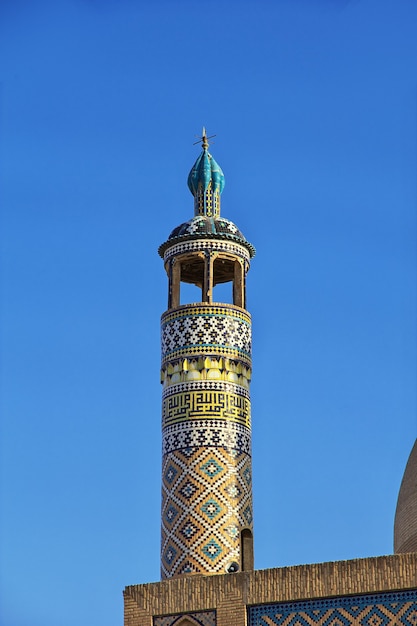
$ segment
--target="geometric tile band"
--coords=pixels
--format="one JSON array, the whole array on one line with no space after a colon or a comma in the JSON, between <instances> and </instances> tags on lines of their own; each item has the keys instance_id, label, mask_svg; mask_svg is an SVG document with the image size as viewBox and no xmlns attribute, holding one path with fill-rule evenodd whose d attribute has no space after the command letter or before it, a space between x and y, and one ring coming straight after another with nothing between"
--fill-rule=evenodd
<instances>
[{"instance_id":1,"label":"geometric tile band","mask_svg":"<svg viewBox=\"0 0 417 626\"><path fill-rule=\"evenodd\" d=\"M234 393L243 396L249 400L250 399L248 389L240 385L222 381L197 380L199 381L195 381L184 383L172 384L167 388L164 389L162 396L165 399L172 395L185 392L201 391L205 390L212 391L220 391Z\"/></svg>"},{"instance_id":2,"label":"geometric tile band","mask_svg":"<svg viewBox=\"0 0 417 626\"><path fill-rule=\"evenodd\" d=\"M193 448L203 446L209 448L223 448L230 451L232 450L244 453L251 456L251 434L250 429L236 423L219 420L199 420L197 424L195 421L188 421L163 428L162 439L162 449L163 455L178 450L182 450L186 452Z\"/></svg>"},{"instance_id":3,"label":"geometric tile band","mask_svg":"<svg viewBox=\"0 0 417 626\"><path fill-rule=\"evenodd\" d=\"M337 597L311 601L280 603L258 606L248 607L248 626L255 626L380 626L417 626L417 588L415 590L358 596Z\"/></svg>"},{"instance_id":4,"label":"geometric tile band","mask_svg":"<svg viewBox=\"0 0 417 626\"><path fill-rule=\"evenodd\" d=\"M250 316L245 312L232 307L220 306L187 305L174 311L163 314L161 321L161 344L162 362L175 356L213 354L236 356L250 361L251 355L251 323Z\"/></svg>"},{"instance_id":5,"label":"geometric tile band","mask_svg":"<svg viewBox=\"0 0 417 626\"><path fill-rule=\"evenodd\" d=\"M164 262L166 262L169 258L189 252L210 251L227 252L242 258L249 262L250 260L250 254L246 248L236 243L231 243L226 241L202 239L195 239L185 242L176 244L165 251L164 256Z\"/></svg>"},{"instance_id":6,"label":"geometric tile band","mask_svg":"<svg viewBox=\"0 0 417 626\"><path fill-rule=\"evenodd\" d=\"M202 303L192 303L179 306L174 310L169 310L164 312L161 317L162 324L178 319L182 316L186 317L203 315L214 316L218 315L231 317L242 321L249 325L251 324L251 314L246 310L231 304L215 304L209 305Z\"/></svg>"},{"instance_id":7,"label":"geometric tile band","mask_svg":"<svg viewBox=\"0 0 417 626\"><path fill-rule=\"evenodd\" d=\"M176 423L193 420L219 419L239 423L250 428L250 402L247 397L234 393L219 391L203 390L199 391L180 393L170 395L163 400L162 417L162 421L163 427Z\"/></svg>"},{"instance_id":8,"label":"geometric tile band","mask_svg":"<svg viewBox=\"0 0 417 626\"><path fill-rule=\"evenodd\" d=\"M199 345L191 345L176 349L169 353L165 354L162 359L162 365L161 369L163 370L167 364L175 362L180 359L193 359L199 356L216 357L223 357L235 361L240 361L246 366L250 368L251 366L251 359L249 354L239 349L228 346L201 344Z\"/></svg>"},{"instance_id":9,"label":"geometric tile band","mask_svg":"<svg viewBox=\"0 0 417 626\"><path fill-rule=\"evenodd\" d=\"M163 461L162 502L161 571L162 579L185 573L225 573L226 566L232 561L240 562L240 535L243 528L252 530L253 524L251 478L251 459L248 455L235 450L229 450L222 448L211 448L203 447L175 451L165 455Z\"/></svg>"},{"instance_id":10,"label":"geometric tile band","mask_svg":"<svg viewBox=\"0 0 417 626\"><path fill-rule=\"evenodd\" d=\"M192 618L194 625L194 623L199 626L216 626L216 611L202 611L204 612L188 613L187 612L186 616ZM153 626L174 626L178 624L183 618L185 614L177 615L157 617L153 617Z\"/></svg>"}]
</instances>

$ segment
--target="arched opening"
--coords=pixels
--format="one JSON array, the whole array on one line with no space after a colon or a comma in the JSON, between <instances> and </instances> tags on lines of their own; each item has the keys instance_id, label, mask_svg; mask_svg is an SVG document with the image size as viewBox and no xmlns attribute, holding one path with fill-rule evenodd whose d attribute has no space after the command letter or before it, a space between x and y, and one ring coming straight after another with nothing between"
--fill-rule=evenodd
<instances>
[{"instance_id":1,"label":"arched opening","mask_svg":"<svg viewBox=\"0 0 417 626\"><path fill-rule=\"evenodd\" d=\"M254 561L253 538L253 534L251 530L246 528L241 531L241 562L243 571L250 571L254 569Z\"/></svg>"},{"instance_id":2,"label":"arched opening","mask_svg":"<svg viewBox=\"0 0 417 626\"><path fill-rule=\"evenodd\" d=\"M213 266L213 294L212 301L216 302L231 303L237 306L244 307L244 291L243 266L239 261L232 257L220 255L214 259Z\"/></svg>"},{"instance_id":3,"label":"arched opening","mask_svg":"<svg viewBox=\"0 0 417 626\"><path fill-rule=\"evenodd\" d=\"M168 308L172 309L184 304L199 302L210 304L214 302L230 304L245 308L245 269L242 261L231 255L216 252L211 254L186 254L172 259L166 267L169 278L169 287Z\"/></svg>"},{"instance_id":4,"label":"arched opening","mask_svg":"<svg viewBox=\"0 0 417 626\"><path fill-rule=\"evenodd\" d=\"M205 259L197 256L192 256L179 259L181 272L180 277L181 287L180 300L180 304L189 304L195 302L203 302L204 298L203 289L205 273Z\"/></svg>"},{"instance_id":5,"label":"arched opening","mask_svg":"<svg viewBox=\"0 0 417 626\"><path fill-rule=\"evenodd\" d=\"M214 259L213 266L213 285L212 302L233 303L233 293L234 265L234 261L226 258L218 257Z\"/></svg>"},{"instance_id":6,"label":"arched opening","mask_svg":"<svg viewBox=\"0 0 417 626\"><path fill-rule=\"evenodd\" d=\"M168 309L176 308L182 304L188 304L194 302L204 302L204 281L207 273L205 259L199 255L186 255L171 260L168 270L169 282L169 286Z\"/></svg>"}]
</instances>

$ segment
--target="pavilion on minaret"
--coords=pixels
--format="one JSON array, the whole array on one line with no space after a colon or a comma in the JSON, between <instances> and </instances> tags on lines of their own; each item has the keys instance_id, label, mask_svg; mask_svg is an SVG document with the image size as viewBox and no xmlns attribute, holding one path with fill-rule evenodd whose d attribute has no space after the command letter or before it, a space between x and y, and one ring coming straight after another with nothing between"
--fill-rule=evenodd
<instances>
[{"instance_id":1,"label":"pavilion on minaret","mask_svg":"<svg viewBox=\"0 0 417 626\"><path fill-rule=\"evenodd\" d=\"M124 592L124 626L417 626L417 442L411 452L400 489L395 520L393 555L262 570L254 570L250 384L252 371L251 347L251 317L246 307L246 278L255 250L236 225L220 214L220 201L225 181L222 170L209 152L208 138L204 129L201 138L202 150L188 176L188 186L194 198L194 216L174 229L159 249L167 276L168 290L167 310L161 316L162 453L161 582L127 586Z\"/></svg>"}]
</instances>

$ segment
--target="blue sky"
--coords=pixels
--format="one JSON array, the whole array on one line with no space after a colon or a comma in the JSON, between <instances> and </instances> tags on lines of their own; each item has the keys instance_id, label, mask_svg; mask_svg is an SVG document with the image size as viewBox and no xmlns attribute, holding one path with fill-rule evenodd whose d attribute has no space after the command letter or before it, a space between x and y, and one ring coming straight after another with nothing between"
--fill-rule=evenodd
<instances>
[{"instance_id":1,"label":"blue sky","mask_svg":"<svg viewBox=\"0 0 417 626\"><path fill-rule=\"evenodd\" d=\"M226 175L221 214L235 222L258 250L248 278L248 307L253 317L254 339L252 398L256 568L264 568L392 553L393 518L401 476L417 432L416 407L417 5L411 0L184 0L160 1L107 0L3 1L0 6L1 258L1 624L5 626L112 626L122 623L122 589L127 585L159 580L160 450L159 319L167 304L167 282L157 249L175 226L193 216L193 201L185 182L200 149L192 144L204 125L216 138L210 149Z\"/></svg>"}]
</instances>

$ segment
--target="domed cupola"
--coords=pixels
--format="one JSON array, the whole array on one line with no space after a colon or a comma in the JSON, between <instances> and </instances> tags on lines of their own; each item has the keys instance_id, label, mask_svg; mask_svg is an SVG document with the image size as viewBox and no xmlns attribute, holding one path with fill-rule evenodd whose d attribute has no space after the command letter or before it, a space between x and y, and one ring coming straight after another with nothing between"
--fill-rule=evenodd
<instances>
[{"instance_id":1,"label":"domed cupola","mask_svg":"<svg viewBox=\"0 0 417 626\"><path fill-rule=\"evenodd\" d=\"M194 197L194 217L176 227L171 233L166 241L158 249L159 255L163 258L167 249L173 245L185 241L200 239L219 239L233 241L245 247L251 258L255 256L255 248L245 237L235 224L230 220L220 217L220 197L225 185L225 177L219 165L208 151L208 138L204 127L201 139L203 149L192 168L188 177L188 186Z\"/></svg>"},{"instance_id":2,"label":"domed cupola","mask_svg":"<svg viewBox=\"0 0 417 626\"><path fill-rule=\"evenodd\" d=\"M201 238L222 239L234 241L242 245L248 250L250 257L254 257L256 251L254 246L247 240L243 234L233 222L223 217L210 217L198 215L190 220L181 224L174 229L169 236L167 241L159 246L158 252L162 258L166 249L175 243L188 240Z\"/></svg>"},{"instance_id":3,"label":"domed cupola","mask_svg":"<svg viewBox=\"0 0 417 626\"><path fill-rule=\"evenodd\" d=\"M197 159L188 176L188 186L195 199L194 204L194 214L209 217L216 217L220 215L220 196L224 188L225 182L225 177L220 167L212 156L208 151L208 140L205 129L203 126L202 143L203 151Z\"/></svg>"}]
</instances>

